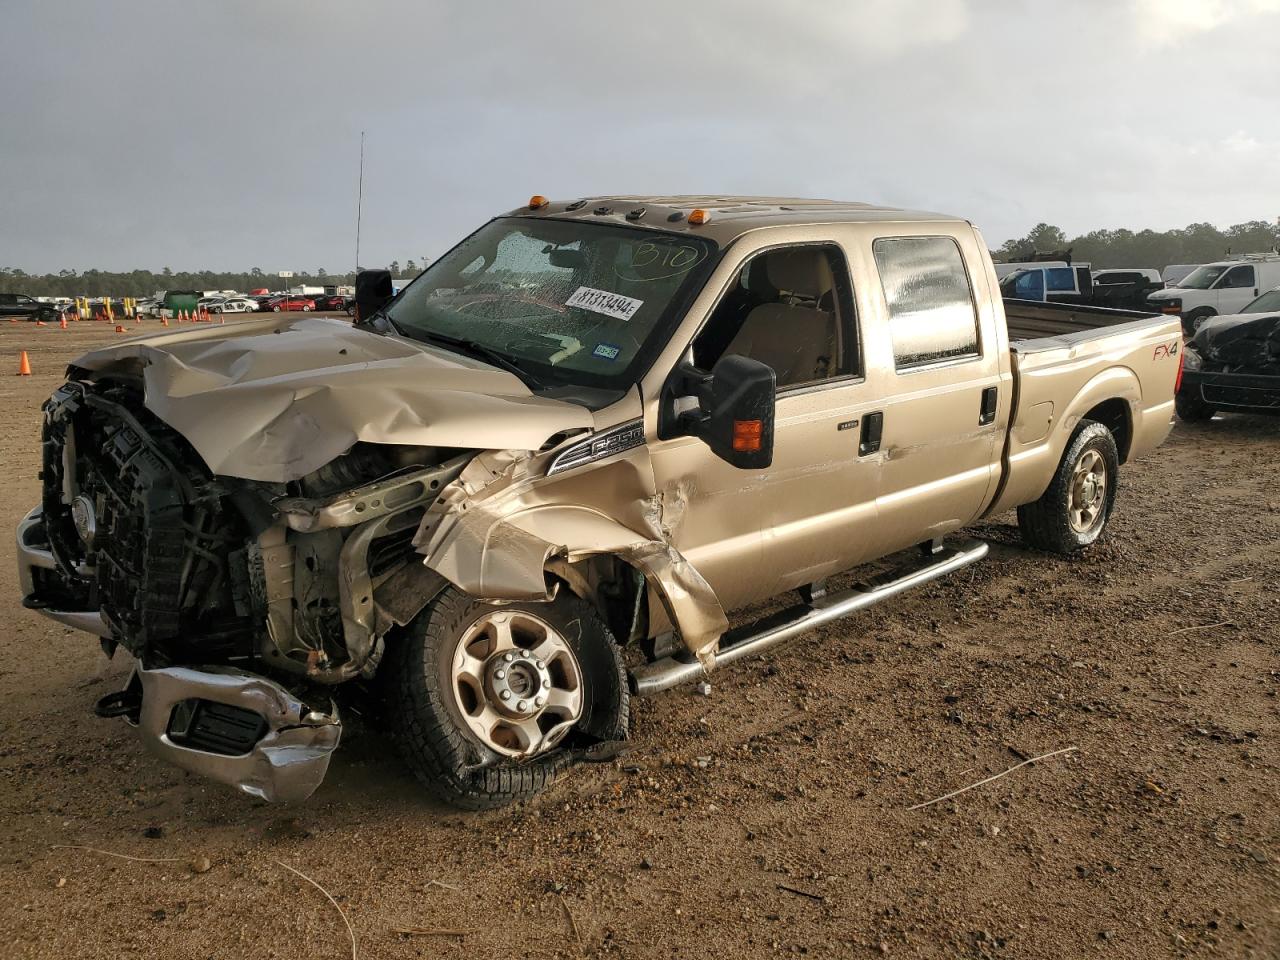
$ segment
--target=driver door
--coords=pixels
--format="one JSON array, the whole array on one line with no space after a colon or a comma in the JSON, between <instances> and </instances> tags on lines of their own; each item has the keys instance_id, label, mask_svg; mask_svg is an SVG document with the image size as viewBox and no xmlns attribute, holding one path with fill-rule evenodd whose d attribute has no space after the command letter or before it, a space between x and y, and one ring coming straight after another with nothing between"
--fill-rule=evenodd
<instances>
[{"instance_id":1,"label":"driver door","mask_svg":"<svg viewBox=\"0 0 1280 960\"><path fill-rule=\"evenodd\" d=\"M650 428L649 445L664 523L672 543L711 586L727 611L831 575L877 553L876 463L859 457L860 422L876 405L875 394L865 379L848 267L843 250L835 241L765 248L748 255L695 338L689 352L695 366L708 371L721 356L739 354L763 362L776 372L776 402L773 463L763 470L738 469L718 457L700 439L684 436L663 440Z\"/></svg>"}]
</instances>

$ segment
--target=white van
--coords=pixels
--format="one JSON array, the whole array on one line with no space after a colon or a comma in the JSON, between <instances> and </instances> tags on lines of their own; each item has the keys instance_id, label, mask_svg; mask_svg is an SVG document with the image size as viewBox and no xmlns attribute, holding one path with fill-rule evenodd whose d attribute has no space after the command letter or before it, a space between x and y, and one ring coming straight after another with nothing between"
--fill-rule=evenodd
<instances>
[{"instance_id":1,"label":"white van","mask_svg":"<svg viewBox=\"0 0 1280 960\"><path fill-rule=\"evenodd\" d=\"M1176 287L1154 291L1147 299L1148 306L1155 311L1181 315L1184 331L1190 336L1205 319L1216 315L1237 313L1265 290L1280 284L1280 254L1251 256L1202 265L1183 278Z\"/></svg>"}]
</instances>

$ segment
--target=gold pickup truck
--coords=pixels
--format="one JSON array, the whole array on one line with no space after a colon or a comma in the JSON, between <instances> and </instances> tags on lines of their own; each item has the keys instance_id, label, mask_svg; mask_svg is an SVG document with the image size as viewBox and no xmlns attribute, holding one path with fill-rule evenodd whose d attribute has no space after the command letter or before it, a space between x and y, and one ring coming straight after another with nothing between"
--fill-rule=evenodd
<instances>
[{"instance_id":1,"label":"gold pickup truck","mask_svg":"<svg viewBox=\"0 0 1280 960\"><path fill-rule=\"evenodd\" d=\"M437 797L474 809L531 796L584 756L603 755L628 732L630 697L667 689L979 560L986 544L945 539L978 519L1014 509L1029 546L1071 554L1100 537L1114 505L1121 464L1151 451L1168 435L1182 350L1177 318L1002 300L984 239L967 220L860 204L760 198L604 197L553 203L539 197L473 232L394 298L379 296L376 276L362 285L357 319L273 318L140 337L81 357L44 408L43 500L17 530L24 604L127 649L138 661L127 688L98 702L99 714L127 718L157 755L266 799L303 799L320 783L340 736L339 707L374 696L407 763ZM783 594L797 599L762 622L728 625L732 611ZM832 576L886 557L889 569L841 591L827 586Z\"/></svg>"}]
</instances>

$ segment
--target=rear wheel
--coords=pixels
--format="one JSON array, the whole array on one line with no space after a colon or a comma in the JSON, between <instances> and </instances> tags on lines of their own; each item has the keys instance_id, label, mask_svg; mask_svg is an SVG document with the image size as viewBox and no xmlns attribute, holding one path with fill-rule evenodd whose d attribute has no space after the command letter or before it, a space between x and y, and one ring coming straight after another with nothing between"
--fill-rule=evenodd
<instances>
[{"instance_id":1,"label":"rear wheel","mask_svg":"<svg viewBox=\"0 0 1280 960\"><path fill-rule=\"evenodd\" d=\"M1018 507L1018 522L1024 542L1035 548L1065 555L1076 553L1096 541L1105 529L1115 501L1119 468L1118 453L1113 435L1107 427L1095 421L1083 420L1075 431L1050 485L1038 501Z\"/></svg>"},{"instance_id":2,"label":"rear wheel","mask_svg":"<svg viewBox=\"0 0 1280 960\"><path fill-rule=\"evenodd\" d=\"M1210 420L1216 413L1216 409L1206 403L1198 393L1191 393L1184 391L1179 391L1175 396L1175 411L1180 419L1187 422L1197 422Z\"/></svg>"},{"instance_id":3,"label":"rear wheel","mask_svg":"<svg viewBox=\"0 0 1280 960\"><path fill-rule=\"evenodd\" d=\"M389 722L404 760L431 794L449 804L468 809L489 809L530 798L547 787L574 762L568 746L624 739L628 730L629 694L620 650L593 606L566 592L550 603L486 604L451 587L418 616L384 668L389 684Z\"/></svg>"}]
</instances>

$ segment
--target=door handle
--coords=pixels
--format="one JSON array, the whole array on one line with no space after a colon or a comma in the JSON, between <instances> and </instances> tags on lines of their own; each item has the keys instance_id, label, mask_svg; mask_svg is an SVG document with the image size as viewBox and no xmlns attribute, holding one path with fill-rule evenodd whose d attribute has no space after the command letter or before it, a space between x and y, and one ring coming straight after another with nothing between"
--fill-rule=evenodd
<instances>
[{"instance_id":1,"label":"door handle","mask_svg":"<svg viewBox=\"0 0 1280 960\"><path fill-rule=\"evenodd\" d=\"M998 394L998 389L995 385L984 389L982 394L979 425L987 425L993 423L996 417Z\"/></svg>"},{"instance_id":2,"label":"door handle","mask_svg":"<svg viewBox=\"0 0 1280 960\"><path fill-rule=\"evenodd\" d=\"M883 412L878 412L865 414L862 420L859 449L859 456L865 456L880 450L883 422Z\"/></svg>"}]
</instances>

